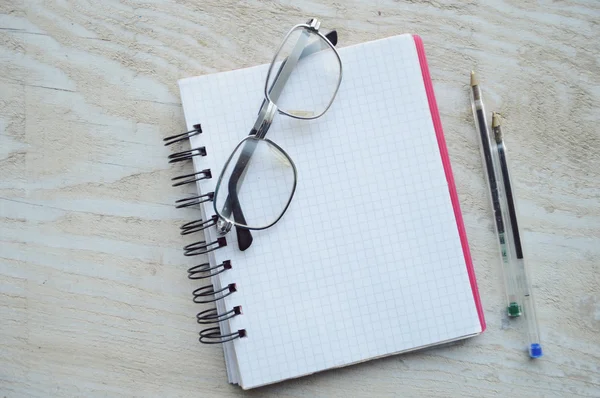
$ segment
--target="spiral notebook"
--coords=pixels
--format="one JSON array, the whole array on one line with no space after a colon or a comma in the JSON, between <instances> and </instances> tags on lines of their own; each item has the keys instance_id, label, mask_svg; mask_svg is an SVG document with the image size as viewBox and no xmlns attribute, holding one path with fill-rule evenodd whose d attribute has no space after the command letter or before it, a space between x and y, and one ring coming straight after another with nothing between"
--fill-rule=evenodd
<instances>
[{"instance_id":1,"label":"spiral notebook","mask_svg":"<svg viewBox=\"0 0 600 398\"><path fill-rule=\"evenodd\" d=\"M182 207L198 207L198 220L191 220L181 231L196 234L203 252L189 276L198 282L194 297L201 302L215 302L198 306L200 328L227 340L223 345L229 381L248 389L333 368L470 337L483 332L485 325L455 186L421 39L417 36L402 35L339 49L345 72L335 103L323 117L309 122L276 116L267 136L289 152L298 169L298 183L295 197L282 219L270 229L253 232L255 242L247 251L239 251L234 230L224 237L218 237L214 224L211 192L222 167L236 144L249 133L263 99L263 87L268 65L179 80L185 118L190 131L178 137L190 141L191 149L171 156L172 160L192 159L196 174L174 180L198 189L198 194L177 203ZM186 255L199 254L188 246Z\"/></svg>"}]
</instances>

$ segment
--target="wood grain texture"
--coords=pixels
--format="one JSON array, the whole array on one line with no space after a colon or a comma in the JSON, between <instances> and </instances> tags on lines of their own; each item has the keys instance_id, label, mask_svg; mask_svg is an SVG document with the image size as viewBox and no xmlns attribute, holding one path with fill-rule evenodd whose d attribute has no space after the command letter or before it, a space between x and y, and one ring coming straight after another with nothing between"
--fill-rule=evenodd
<instances>
[{"instance_id":1,"label":"wood grain texture","mask_svg":"<svg viewBox=\"0 0 600 398\"><path fill-rule=\"evenodd\" d=\"M321 396L600 396L600 129L600 3L593 1L433 1L429 0L320 2L202 0L43 1L3 0L0 4L0 318L0 396L257 396L298 397ZM322 17L324 26L338 28L341 46L407 32L420 34L424 39L489 328L483 335L454 346L383 359L246 392L227 384L221 347L199 345L194 314L200 309L190 301L191 291L198 286L187 279L186 269L195 263L182 255L181 247L192 240L179 236L178 226L198 216L194 210L174 210L173 201L186 195L186 189L170 188L170 177L192 169L190 164L170 168L165 159L173 150L162 146L161 139L185 128L176 79L268 62L284 31L310 16ZM525 358L523 328L505 317L503 287L485 183L467 92L469 70L476 68L481 78L489 110L501 111L524 228L524 243L532 272L546 357L533 363Z\"/></svg>"}]
</instances>

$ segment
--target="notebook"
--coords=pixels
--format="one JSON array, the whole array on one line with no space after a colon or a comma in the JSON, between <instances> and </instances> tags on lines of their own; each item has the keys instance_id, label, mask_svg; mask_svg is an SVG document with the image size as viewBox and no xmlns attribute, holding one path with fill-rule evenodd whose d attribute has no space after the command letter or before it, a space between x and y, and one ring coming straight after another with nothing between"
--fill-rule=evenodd
<instances>
[{"instance_id":1,"label":"notebook","mask_svg":"<svg viewBox=\"0 0 600 398\"><path fill-rule=\"evenodd\" d=\"M216 291L214 304L199 304L200 319L218 321L198 328L216 328L211 333L235 338L222 344L229 381L248 389L329 369L471 337L486 328L449 159L421 38L411 35L402 35L338 49L345 73L335 102L323 117L309 121L276 116L267 136L287 151L297 166L298 182L295 195L283 219L267 230L253 231L254 243L247 251L239 251L234 230L220 239L210 218L215 214L210 199L218 176L231 151L250 131L262 101L267 65L179 80L179 84L191 150L172 159L192 159L198 180L191 184L202 196L200 200L182 201L183 205L199 203L197 213L204 230L192 232L212 250L196 261L206 273L190 271L190 277L213 275L197 281L196 297L207 298L206 292Z\"/></svg>"}]
</instances>

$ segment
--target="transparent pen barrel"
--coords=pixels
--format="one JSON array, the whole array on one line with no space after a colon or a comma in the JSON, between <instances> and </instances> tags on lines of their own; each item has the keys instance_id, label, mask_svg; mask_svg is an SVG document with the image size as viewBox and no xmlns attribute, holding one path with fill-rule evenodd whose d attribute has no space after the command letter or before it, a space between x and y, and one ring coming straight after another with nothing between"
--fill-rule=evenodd
<instances>
[{"instance_id":1,"label":"transparent pen barrel","mask_svg":"<svg viewBox=\"0 0 600 398\"><path fill-rule=\"evenodd\" d=\"M498 241L505 287L507 307L507 312L510 317L520 316L522 304L521 296L515 276L516 270L510 255L511 249L507 233L506 220L507 208L502 204L501 177L494 154L496 145L495 140L491 139L490 130L487 121L485 108L481 96L481 92L478 86L473 86L470 91L472 110L477 130L481 156L488 189L488 195L494 219L494 228Z\"/></svg>"},{"instance_id":2,"label":"transparent pen barrel","mask_svg":"<svg viewBox=\"0 0 600 398\"><path fill-rule=\"evenodd\" d=\"M518 223L518 212L514 190L508 171L508 163L506 155L506 148L501 137L501 132L498 126L494 133L498 133L499 140L495 154L502 170L502 189L506 192L502 197L502 201L503 209L512 206L509 215L505 219L507 242L510 248L509 254L515 267L514 274L516 277L517 287L522 307L522 316L525 320L527 328L528 349L530 357L537 358L542 356L542 350L536 312L531 284L531 280L524 260L524 256Z\"/></svg>"},{"instance_id":3,"label":"transparent pen barrel","mask_svg":"<svg viewBox=\"0 0 600 398\"><path fill-rule=\"evenodd\" d=\"M522 275L519 279L519 285L523 292L523 316L527 324L528 346L528 350L531 357L538 357L542 355L541 343L541 339L534 300L533 290L530 286L530 280L523 260L519 260L519 265L522 271Z\"/></svg>"}]
</instances>

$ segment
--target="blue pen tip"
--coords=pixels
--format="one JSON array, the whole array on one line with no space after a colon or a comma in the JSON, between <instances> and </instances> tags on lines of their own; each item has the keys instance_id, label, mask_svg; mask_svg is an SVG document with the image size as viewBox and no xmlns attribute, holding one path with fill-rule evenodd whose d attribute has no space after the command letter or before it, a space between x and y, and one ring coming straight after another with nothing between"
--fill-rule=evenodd
<instances>
[{"instance_id":1,"label":"blue pen tip","mask_svg":"<svg viewBox=\"0 0 600 398\"><path fill-rule=\"evenodd\" d=\"M533 343L535 344L531 344L529 350L529 354L531 358L539 358L543 356L543 353L541 345L537 343Z\"/></svg>"}]
</instances>

